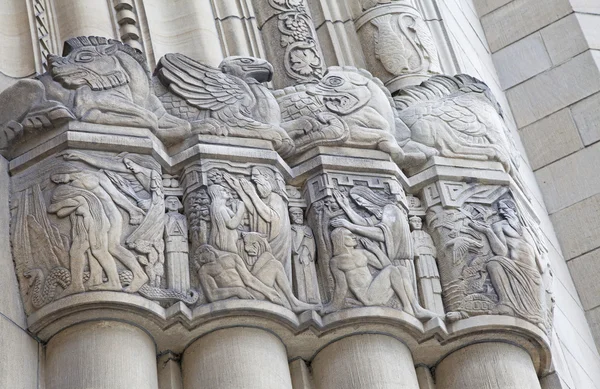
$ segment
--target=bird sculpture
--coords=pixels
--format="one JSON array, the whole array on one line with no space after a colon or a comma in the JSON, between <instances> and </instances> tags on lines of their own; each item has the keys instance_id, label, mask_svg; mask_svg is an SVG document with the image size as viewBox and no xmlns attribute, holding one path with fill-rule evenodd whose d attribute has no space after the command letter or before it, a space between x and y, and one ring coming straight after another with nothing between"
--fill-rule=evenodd
<instances>
[{"instance_id":1,"label":"bird sculpture","mask_svg":"<svg viewBox=\"0 0 600 389\"><path fill-rule=\"evenodd\" d=\"M155 75L161 83L155 87L157 95L170 113L190 121L194 133L200 134L262 139L271 141L275 149L283 156L291 154L294 148L293 142L281 126L280 110L276 99L264 84L273 78L273 66L266 61L258 58L236 56L225 58L217 68L203 64L181 54L168 54L161 58L155 71Z\"/></svg>"}]
</instances>

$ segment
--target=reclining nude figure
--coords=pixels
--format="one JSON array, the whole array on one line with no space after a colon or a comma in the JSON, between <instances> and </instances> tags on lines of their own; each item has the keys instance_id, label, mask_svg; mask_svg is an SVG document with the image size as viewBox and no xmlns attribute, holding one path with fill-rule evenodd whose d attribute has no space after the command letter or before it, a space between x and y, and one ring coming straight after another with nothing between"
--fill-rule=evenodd
<instances>
[{"instance_id":1,"label":"reclining nude figure","mask_svg":"<svg viewBox=\"0 0 600 389\"><path fill-rule=\"evenodd\" d=\"M323 308L322 313L329 313L344 308L344 301L349 290L364 306L384 306L395 294L400 299L404 311L422 321L426 321L440 316L420 306L415 293L408 270L402 266L393 266L389 259L377 245L364 237L361 242L368 250L357 249L358 242L356 236L348 229L340 227L334 229L331 234L334 255L330 262L330 266L335 282L333 297L331 303ZM370 272L368 264L381 271L374 277Z\"/></svg>"}]
</instances>

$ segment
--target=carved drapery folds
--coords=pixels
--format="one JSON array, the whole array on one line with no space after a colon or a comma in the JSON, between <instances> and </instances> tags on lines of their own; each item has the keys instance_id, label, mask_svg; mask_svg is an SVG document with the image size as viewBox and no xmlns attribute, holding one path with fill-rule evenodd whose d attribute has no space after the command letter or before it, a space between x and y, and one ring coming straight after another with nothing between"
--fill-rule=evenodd
<instances>
[{"instance_id":1,"label":"carved drapery folds","mask_svg":"<svg viewBox=\"0 0 600 389\"><path fill-rule=\"evenodd\" d=\"M333 66L323 73L311 68L313 84L296 85L272 92L266 85L280 69L259 58L228 57L215 69L177 53L162 57L152 79L139 55L126 45L94 36L69 39L65 57L50 57L50 72L34 80L21 80L0 95L0 139L4 154L14 159L12 186L12 246L22 293L28 315L72 295L112 292L138 295L169 307L243 304L244 310L269 305L296 315L311 310L311 318L364 307L406 315L416 322L450 323L476 315L509 315L550 330L552 301L544 247L518 171L518 157L497 103L486 85L470 76L434 76L421 84L398 90L394 97L381 81L363 69ZM278 24L295 31L285 43L296 50L310 50L296 42L307 39L302 1L273 1L260 5L276 10ZM39 146L51 138L48 148Z\"/></svg>"}]
</instances>

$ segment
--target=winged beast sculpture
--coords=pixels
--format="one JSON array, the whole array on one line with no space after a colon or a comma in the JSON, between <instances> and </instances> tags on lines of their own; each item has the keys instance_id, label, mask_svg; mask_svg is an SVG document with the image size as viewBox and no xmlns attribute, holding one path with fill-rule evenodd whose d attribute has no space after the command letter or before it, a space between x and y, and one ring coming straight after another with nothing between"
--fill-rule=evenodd
<instances>
[{"instance_id":1,"label":"winged beast sculpture","mask_svg":"<svg viewBox=\"0 0 600 389\"><path fill-rule=\"evenodd\" d=\"M424 162L432 153L451 158L461 158L475 160L487 160L500 162L521 188L525 187L518 172L519 157L511 135L503 120L501 107L486 84L476 78L466 75L451 76L435 76L417 86L412 86L404 89L394 98L399 117L408 127L410 131L405 138L397 138L405 152L422 151L421 159L416 162Z\"/></svg>"},{"instance_id":2,"label":"winged beast sculpture","mask_svg":"<svg viewBox=\"0 0 600 389\"><path fill-rule=\"evenodd\" d=\"M181 54L166 54L159 62L154 73L161 83L156 85L157 94L168 111L174 115L190 121L194 133L202 134L264 139L272 142L276 150L283 156L289 155L294 149L294 143L280 124L281 118L279 107L271 92L263 84L271 80L273 75L273 66L266 61L258 58L237 56L225 58L217 69L198 62Z\"/></svg>"},{"instance_id":3,"label":"winged beast sculpture","mask_svg":"<svg viewBox=\"0 0 600 389\"><path fill-rule=\"evenodd\" d=\"M186 138L190 131L189 123L168 114L152 92L150 72L143 56L129 46L115 40L95 36L85 37L70 38L65 43L63 57L48 55L49 71L33 79L25 79L16 81L0 94L0 151L8 150L10 145L25 133L58 126L66 121L75 120L83 122L126 127L148 128L166 143L176 143Z\"/></svg>"}]
</instances>

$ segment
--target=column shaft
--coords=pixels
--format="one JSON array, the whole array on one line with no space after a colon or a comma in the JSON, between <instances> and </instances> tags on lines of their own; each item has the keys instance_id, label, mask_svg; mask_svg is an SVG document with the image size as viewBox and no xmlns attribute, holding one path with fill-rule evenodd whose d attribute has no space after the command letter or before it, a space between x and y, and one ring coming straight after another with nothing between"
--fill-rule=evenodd
<instances>
[{"instance_id":1,"label":"column shaft","mask_svg":"<svg viewBox=\"0 0 600 389\"><path fill-rule=\"evenodd\" d=\"M407 347L399 341L387 336L379 335L356 335L338 341L326 347L317 354L312 363L314 381L316 389L419 389L418 383L411 353Z\"/></svg>"},{"instance_id":2,"label":"column shaft","mask_svg":"<svg viewBox=\"0 0 600 389\"><path fill-rule=\"evenodd\" d=\"M503 343L483 343L469 346L459 350L451 354L440 362L436 369L436 381L437 389L540 389L540 385L531 359L527 352L515 346Z\"/></svg>"},{"instance_id":3,"label":"column shaft","mask_svg":"<svg viewBox=\"0 0 600 389\"><path fill-rule=\"evenodd\" d=\"M230 328L213 332L199 339L186 349L183 356L183 373L184 389L292 389L290 373L285 347L277 337L263 330L251 328Z\"/></svg>"},{"instance_id":4,"label":"column shaft","mask_svg":"<svg viewBox=\"0 0 600 389\"><path fill-rule=\"evenodd\" d=\"M152 339L143 331L128 324L117 322L90 322L76 325L62 331L49 340L46 351L46 381L47 389L80 389L84 388L105 389L130 389L135 388L154 389L158 388L155 344Z\"/></svg>"}]
</instances>

